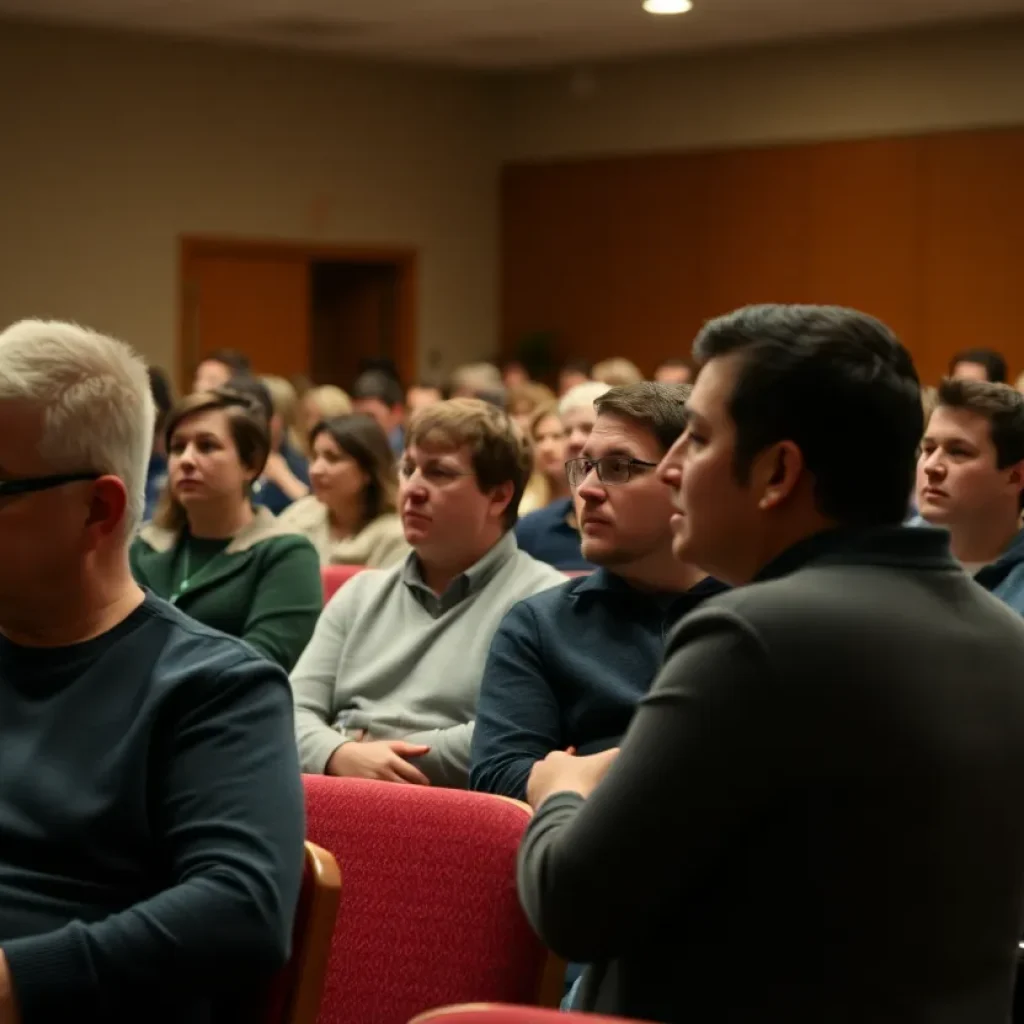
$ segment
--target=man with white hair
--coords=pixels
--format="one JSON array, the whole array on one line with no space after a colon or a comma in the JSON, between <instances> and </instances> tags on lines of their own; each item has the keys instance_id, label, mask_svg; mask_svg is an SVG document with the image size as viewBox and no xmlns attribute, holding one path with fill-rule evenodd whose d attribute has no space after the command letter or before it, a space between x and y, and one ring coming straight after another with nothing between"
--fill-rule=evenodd
<instances>
[{"instance_id":1,"label":"man with white hair","mask_svg":"<svg viewBox=\"0 0 1024 1024\"><path fill-rule=\"evenodd\" d=\"M522 518L517 525L516 534L519 547L535 558L563 571L589 571L595 567L583 557L581 550L581 540L573 498L563 498L555 501ZM595 381L587 381L571 388L559 401L558 411L567 438L565 455L567 462L580 456L597 419L595 402L610 389L610 385Z\"/></svg>"},{"instance_id":2,"label":"man with white hair","mask_svg":"<svg viewBox=\"0 0 1024 1024\"><path fill-rule=\"evenodd\" d=\"M126 345L63 322L23 321L0 333L0 780L0 1024L60 1020L195 1022L212 1020L215 1006L243 997L285 961L301 877L304 810L286 674L241 642L208 629L138 587L129 570L128 545L141 516L155 413L145 365Z\"/></svg>"}]
</instances>

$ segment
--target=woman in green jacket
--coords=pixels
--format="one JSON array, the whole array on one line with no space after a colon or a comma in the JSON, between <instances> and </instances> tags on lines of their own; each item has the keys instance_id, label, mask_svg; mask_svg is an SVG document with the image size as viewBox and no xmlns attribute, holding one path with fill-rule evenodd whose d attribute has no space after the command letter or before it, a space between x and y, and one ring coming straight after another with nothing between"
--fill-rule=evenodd
<instances>
[{"instance_id":1,"label":"woman in green jacket","mask_svg":"<svg viewBox=\"0 0 1024 1024\"><path fill-rule=\"evenodd\" d=\"M138 582L204 624L247 641L262 654L290 671L312 635L323 601L318 554L309 541L280 524L268 510L254 508L250 499L252 484L262 471L269 451L269 432L264 413L247 397L224 389L187 396L171 411L164 428L168 457L168 483L152 522L142 528L131 549L132 570Z\"/></svg>"}]
</instances>

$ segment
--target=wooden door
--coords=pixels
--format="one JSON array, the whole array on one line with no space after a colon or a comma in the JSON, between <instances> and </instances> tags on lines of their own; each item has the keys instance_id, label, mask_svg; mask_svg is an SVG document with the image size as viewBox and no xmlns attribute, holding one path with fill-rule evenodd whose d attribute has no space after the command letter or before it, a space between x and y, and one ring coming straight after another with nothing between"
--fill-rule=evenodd
<instances>
[{"instance_id":1,"label":"wooden door","mask_svg":"<svg viewBox=\"0 0 1024 1024\"><path fill-rule=\"evenodd\" d=\"M186 251L183 270L184 302L182 381L185 385L204 354L219 348L232 348L249 355L254 373L287 376L310 371L310 317L311 297L309 261L302 256L268 250L264 253L253 247L235 250L213 246Z\"/></svg>"}]
</instances>

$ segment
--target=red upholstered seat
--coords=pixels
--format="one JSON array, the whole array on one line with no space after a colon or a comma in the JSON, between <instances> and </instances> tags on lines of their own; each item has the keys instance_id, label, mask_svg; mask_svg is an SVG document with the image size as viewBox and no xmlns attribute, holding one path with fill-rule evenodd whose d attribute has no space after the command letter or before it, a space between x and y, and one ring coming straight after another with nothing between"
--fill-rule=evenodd
<instances>
[{"instance_id":1,"label":"red upholstered seat","mask_svg":"<svg viewBox=\"0 0 1024 1024\"><path fill-rule=\"evenodd\" d=\"M564 1024L576 1021L587 1024L636 1024L636 1022L621 1018L593 1014L575 1015L569 1018L555 1010L534 1007L502 1004L471 1004L444 1007L418 1016L411 1024Z\"/></svg>"},{"instance_id":2,"label":"red upholstered seat","mask_svg":"<svg viewBox=\"0 0 1024 1024\"><path fill-rule=\"evenodd\" d=\"M349 565L327 565L322 568L322 577L325 603L330 600L340 587L355 575L366 568L361 565Z\"/></svg>"},{"instance_id":3,"label":"red upholstered seat","mask_svg":"<svg viewBox=\"0 0 1024 1024\"><path fill-rule=\"evenodd\" d=\"M405 1024L412 1017L434 1007L469 1001L537 1002L547 966L549 979L559 975L519 908L514 870L518 843L530 817L528 807L485 794L363 780L305 776L308 839L334 853L345 881L318 1024Z\"/></svg>"}]
</instances>

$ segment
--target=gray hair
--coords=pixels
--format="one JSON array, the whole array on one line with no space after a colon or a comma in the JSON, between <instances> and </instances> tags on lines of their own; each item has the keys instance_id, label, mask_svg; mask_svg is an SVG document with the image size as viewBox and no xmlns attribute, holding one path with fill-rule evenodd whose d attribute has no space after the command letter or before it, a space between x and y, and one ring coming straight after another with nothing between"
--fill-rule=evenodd
<instances>
[{"instance_id":1,"label":"gray hair","mask_svg":"<svg viewBox=\"0 0 1024 1024\"><path fill-rule=\"evenodd\" d=\"M0 401L22 401L40 408L43 414L43 434L37 451L58 471L93 471L118 477L127 489L128 501L125 523L126 536L132 535L142 519L148 466L154 434L156 413L145 362L128 345L78 325L56 321L22 320L0 333Z\"/></svg>"},{"instance_id":2,"label":"gray hair","mask_svg":"<svg viewBox=\"0 0 1024 1024\"><path fill-rule=\"evenodd\" d=\"M582 408L593 409L595 401L611 389L611 385L596 381L585 381L569 389L562 397L558 405L558 415L563 417Z\"/></svg>"}]
</instances>

